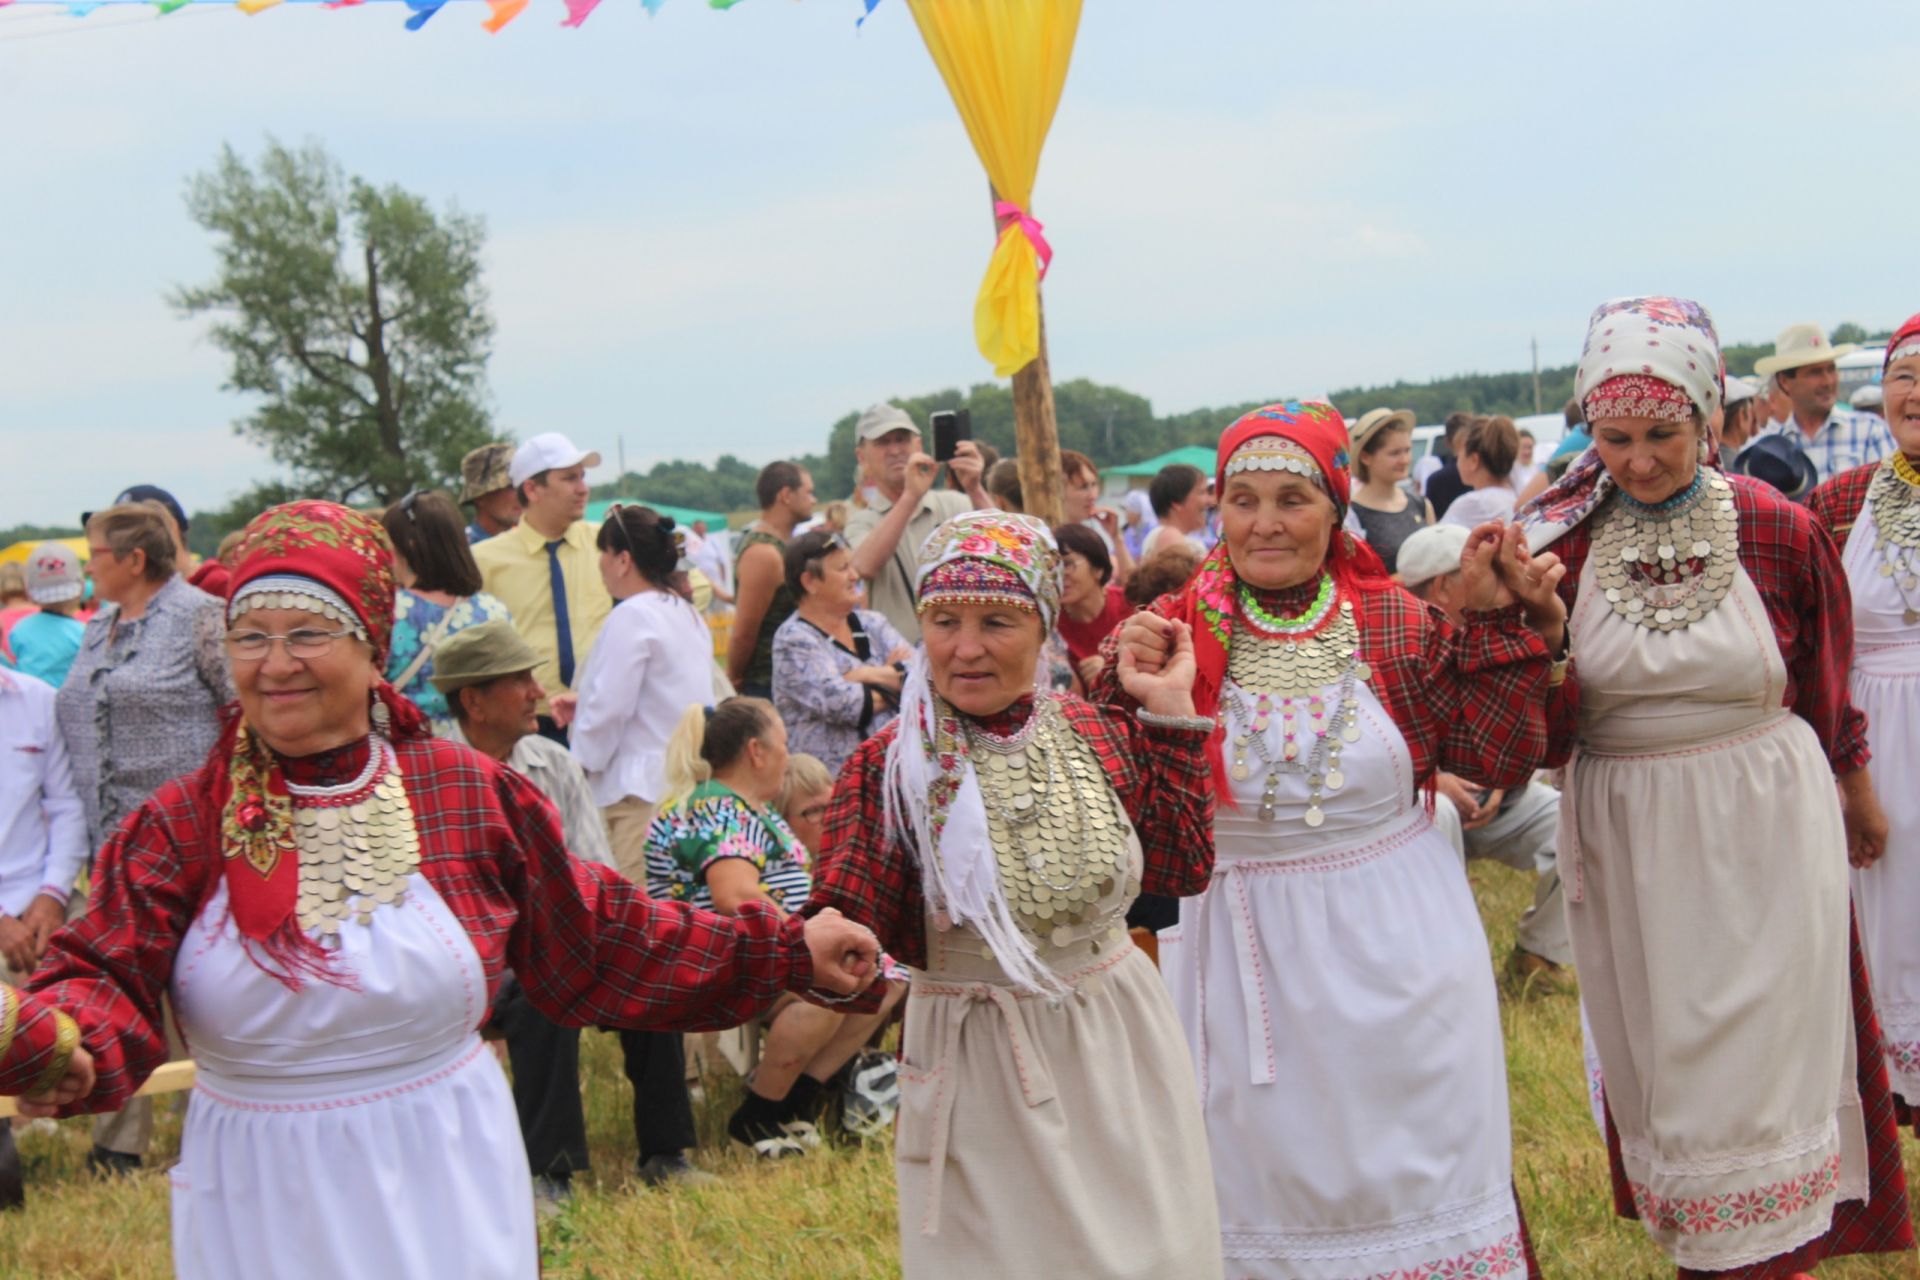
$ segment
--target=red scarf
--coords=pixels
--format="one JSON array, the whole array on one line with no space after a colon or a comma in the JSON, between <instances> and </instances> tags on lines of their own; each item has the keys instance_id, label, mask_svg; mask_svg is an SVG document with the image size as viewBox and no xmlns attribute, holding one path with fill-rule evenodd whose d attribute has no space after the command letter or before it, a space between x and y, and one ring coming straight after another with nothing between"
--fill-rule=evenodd
<instances>
[{"instance_id":1,"label":"red scarf","mask_svg":"<svg viewBox=\"0 0 1920 1280\"><path fill-rule=\"evenodd\" d=\"M219 814L218 839L232 916L243 938L257 944L278 968L261 967L296 991L306 976L338 981L329 956L302 928L296 916L299 875L291 796L280 760L245 722L237 707L231 709L204 776L206 812ZM392 625L395 589L391 543L375 518L333 503L304 501L268 509L248 525L236 553L228 599L253 580L270 575L305 578L323 586L350 606L374 648L370 660L376 671L384 669ZM387 736L395 741L428 736L427 721L418 708L382 678L371 691L374 720L387 720Z\"/></svg>"},{"instance_id":2,"label":"red scarf","mask_svg":"<svg viewBox=\"0 0 1920 1280\"><path fill-rule=\"evenodd\" d=\"M1325 564L1341 593L1354 602L1358 623L1364 632L1372 598L1396 589L1376 552L1341 529L1350 502L1349 435L1343 417L1329 405L1288 402L1250 411L1230 426L1222 436L1216 459L1216 493L1225 501L1228 461L1246 442L1267 435L1291 441L1313 456L1335 505L1334 527ZM1194 637L1197 674L1193 695L1197 713L1215 719L1216 726L1207 748L1219 798L1232 805L1224 751L1224 730L1217 721L1234 629L1239 622L1238 582L1224 537L1178 596L1170 616L1187 623Z\"/></svg>"}]
</instances>

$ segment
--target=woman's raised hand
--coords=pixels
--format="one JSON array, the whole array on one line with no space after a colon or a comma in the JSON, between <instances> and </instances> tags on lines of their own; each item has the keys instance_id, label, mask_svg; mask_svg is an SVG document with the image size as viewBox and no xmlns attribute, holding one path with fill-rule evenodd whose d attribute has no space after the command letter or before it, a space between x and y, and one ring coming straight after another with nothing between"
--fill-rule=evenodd
<instances>
[{"instance_id":1,"label":"woman's raised hand","mask_svg":"<svg viewBox=\"0 0 1920 1280\"><path fill-rule=\"evenodd\" d=\"M1118 647L1123 659L1130 654L1138 671L1149 674L1159 672L1173 648L1173 622L1157 615L1143 611L1132 615L1123 623L1119 634Z\"/></svg>"},{"instance_id":2,"label":"woman's raised hand","mask_svg":"<svg viewBox=\"0 0 1920 1280\"><path fill-rule=\"evenodd\" d=\"M92 1092L95 1081L94 1061L84 1046L76 1046L63 1074L50 1090L37 1094L20 1096L16 1104L20 1115L30 1118L51 1118L64 1106L84 1098Z\"/></svg>"},{"instance_id":3,"label":"woman's raised hand","mask_svg":"<svg viewBox=\"0 0 1920 1280\"><path fill-rule=\"evenodd\" d=\"M1163 629L1159 642L1163 647L1153 654L1153 665L1149 667L1141 662L1137 648L1129 643L1124 630L1119 647L1117 674L1122 687L1147 712L1160 715L1190 717L1195 715L1192 691L1197 672L1193 637L1190 627L1185 622L1155 618Z\"/></svg>"},{"instance_id":4,"label":"woman's raised hand","mask_svg":"<svg viewBox=\"0 0 1920 1280\"><path fill-rule=\"evenodd\" d=\"M1514 603L1515 597L1501 574L1501 558L1505 549L1506 525L1495 520L1473 528L1462 552L1461 569L1465 609L1480 611L1498 609Z\"/></svg>"}]
</instances>

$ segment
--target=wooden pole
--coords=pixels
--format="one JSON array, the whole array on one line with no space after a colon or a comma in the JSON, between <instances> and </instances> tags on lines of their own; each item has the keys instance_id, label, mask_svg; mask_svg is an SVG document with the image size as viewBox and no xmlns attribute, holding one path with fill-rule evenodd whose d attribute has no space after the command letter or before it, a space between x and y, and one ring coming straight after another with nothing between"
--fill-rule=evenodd
<instances>
[{"instance_id":1,"label":"wooden pole","mask_svg":"<svg viewBox=\"0 0 1920 1280\"><path fill-rule=\"evenodd\" d=\"M1063 515L1063 476L1058 440L1054 398L1047 349L1044 312L1041 308L1039 349L1036 358L1013 374L1012 393L1022 502L1026 512L1053 525L1061 522Z\"/></svg>"},{"instance_id":2,"label":"wooden pole","mask_svg":"<svg viewBox=\"0 0 1920 1280\"><path fill-rule=\"evenodd\" d=\"M1039 340L1036 358L1015 372L1011 381L1015 428L1015 442L1024 512L1053 525L1062 522L1064 479L1060 460L1054 398L1048 359L1043 299L1036 283L1036 305L1039 311ZM990 207L998 204L999 196L990 183ZM995 222L997 236L1002 225L996 213Z\"/></svg>"}]
</instances>

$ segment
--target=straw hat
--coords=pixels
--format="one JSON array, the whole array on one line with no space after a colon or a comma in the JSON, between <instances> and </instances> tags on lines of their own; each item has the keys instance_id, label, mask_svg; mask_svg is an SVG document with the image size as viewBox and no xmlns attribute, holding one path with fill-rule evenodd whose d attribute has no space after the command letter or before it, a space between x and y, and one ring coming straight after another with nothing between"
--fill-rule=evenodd
<instances>
[{"instance_id":1,"label":"straw hat","mask_svg":"<svg viewBox=\"0 0 1920 1280\"><path fill-rule=\"evenodd\" d=\"M1381 430L1392 427L1410 431L1418 424L1415 415L1411 410L1394 410L1386 408L1376 408L1362 415L1350 428L1350 443L1352 451L1357 454L1363 451L1371 438Z\"/></svg>"},{"instance_id":2,"label":"straw hat","mask_svg":"<svg viewBox=\"0 0 1920 1280\"><path fill-rule=\"evenodd\" d=\"M1833 345L1816 323L1789 325L1777 336L1774 355L1756 360L1755 373L1762 377L1811 365L1831 362L1859 350L1858 344L1849 343Z\"/></svg>"}]
</instances>

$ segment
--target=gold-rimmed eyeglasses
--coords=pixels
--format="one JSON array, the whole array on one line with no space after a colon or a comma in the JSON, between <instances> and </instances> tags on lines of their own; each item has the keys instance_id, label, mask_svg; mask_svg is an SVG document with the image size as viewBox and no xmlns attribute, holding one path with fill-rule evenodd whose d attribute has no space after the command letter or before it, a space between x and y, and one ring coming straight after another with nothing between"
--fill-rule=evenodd
<instances>
[{"instance_id":1,"label":"gold-rimmed eyeglasses","mask_svg":"<svg viewBox=\"0 0 1920 1280\"><path fill-rule=\"evenodd\" d=\"M302 628L283 635L276 635L254 630L230 630L224 638L228 654L234 661L257 662L267 658L275 642L283 643L290 657L301 660L322 658L330 652L338 640L356 634L352 628L329 630Z\"/></svg>"}]
</instances>

